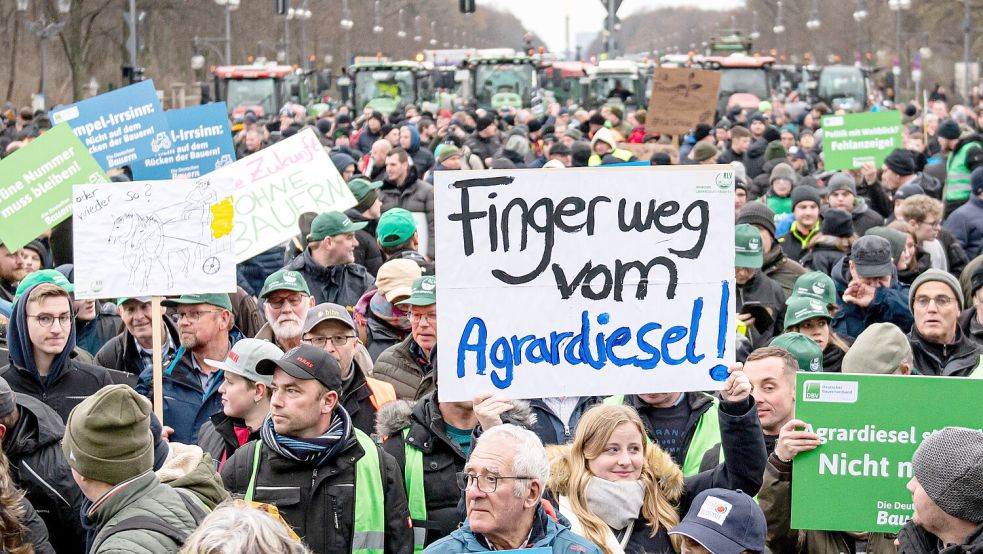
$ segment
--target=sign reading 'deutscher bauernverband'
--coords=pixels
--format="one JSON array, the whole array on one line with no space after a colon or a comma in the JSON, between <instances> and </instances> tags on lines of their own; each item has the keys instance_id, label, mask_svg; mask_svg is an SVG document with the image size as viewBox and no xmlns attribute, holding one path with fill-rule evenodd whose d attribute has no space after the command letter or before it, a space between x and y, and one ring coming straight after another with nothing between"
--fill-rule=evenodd
<instances>
[{"instance_id":1,"label":"sign reading 'deutscher bauernverband'","mask_svg":"<svg viewBox=\"0 0 983 554\"><path fill-rule=\"evenodd\" d=\"M884 160L894 149L902 147L901 114L897 111L887 111L838 115L829 115L822 118L823 132L824 164L827 170L843 170L857 168L868 162L873 163L877 168L883 165Z\"/></svg>"},{"instance_id":2,"label":"sign reading 'deutscher bauernverband'","mask_svg":"<svg viewBox=\"0 0 983 554\"><path fill-rule=\"evenodd\" d=\"M102 167L107 170L133 164L137 161L154 155L155 147L159 150L169 140L167 123L152 80L147 80L51 111L51 116L54 124L67 122Z\"/></svg>"},{"instance_id":3,"label":"sign reading 'deutscher bauernverband'","mask_svg":"<svg viewBox=\"0 0 983 554\"><path fill-rule=\"evenodd\" d=\"M29 144L0 161L0 239L11 252L19 249L48 229L71 216L72 212L72 185L79 183L100 183L110 181L107 176L68 126L63 124L57 125Z\"/></svg>"},{"instance_id":4,"label":"sign reading 'deutscher bauernverband'","mask_svg":"<svg viewBox=\"0 0 983 554\"><path fill-rule=\"evenodd\" d=\"M140 180L150 180L194 178L235 162L235 149L229 124L227 108L225 102L216 102L182 109L170 110L164 113L170 129L166 141L155 142L152 146L155 152L154 156L140 160L132 166L134 178Z\"/></svg>"},{"instance_id":5,"label":"sign reading 'deutscher bauernverband'","mask_svg":"<svg viewBox=\"0 0 983 554\"><path fill-rule=\"evenodd\" d=\"M814 450L797 455L794 460L791 507L791 528L896 533L913 514L912 494L905 487L912 476L912 457L919 444L932 432L951 425L981 429L983 422L978 405L983 393L983 380L942 377L866 375L804 372L797 375L796 418L808 424L812 432L820 436L822 444Z\"/></svg>"},{"instance_id":6,"label":"sign reading 'deutscher bauernverband'","mask_svg":"<svg viewBox=\"0 0 983 554\"><path fill-rule=\"evenodd\" d=\"M483 391L519 398L721 389L730 363L733 359L734 267L733 224L734 174L728 166L689 166L668 168L630 167L570 169L558 172L494 171L436 172L436 252L442 268L437 282L438 316L442 339L438 353L442 401L468 400Z\"/></svg>"}]
</instances>

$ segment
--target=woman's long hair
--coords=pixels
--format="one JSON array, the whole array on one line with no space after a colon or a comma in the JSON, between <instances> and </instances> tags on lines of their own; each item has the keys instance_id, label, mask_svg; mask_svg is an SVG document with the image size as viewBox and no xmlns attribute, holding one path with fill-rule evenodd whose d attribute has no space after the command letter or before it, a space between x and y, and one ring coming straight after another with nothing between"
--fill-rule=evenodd
<instances>
[{"instance_id":1,"label":"woman's long hair","mask_svg":"<svg viewBox=\"0 0 983 554\"><path fill-rule=\"evenodd\" d=\"M606 548L607 524L587 508L586 489L592 475L587 462L600 456L616 428L621 424L628 423L635 427L642 437L644 461L640 478L644 486L644 498L640 516L651 526L651 536L655 536L661 528L668 530L680 522L676 506L682 492L683 478L681 470L659 446L647 439L642 421L636 411L628 406L597 405L586 412L578 424L573 443L564 449L565 455L555 460L551 472L551 481L554 468L558 469L554 491L568 496L574 514L581 524L586 538L600 547L604 554L613 554ZM678 550L680 546L676 537L670 537L674 547Z\"/></svg>"},{"instance_id":2,"label":"woman's long hair","mask_svg":"<svg viewBox=\"0 0 983 554\"><path fill-rule=\"evenodd\" d=\"M0 448L0 545L3 551L12 554L34 554L34 548L28 537L28 531L22 522L25 515L25 510L21 502L24 496L23 492L16 488L10 476L9 469L9 460L5 453Z\"/></svg>"}]
</instances>

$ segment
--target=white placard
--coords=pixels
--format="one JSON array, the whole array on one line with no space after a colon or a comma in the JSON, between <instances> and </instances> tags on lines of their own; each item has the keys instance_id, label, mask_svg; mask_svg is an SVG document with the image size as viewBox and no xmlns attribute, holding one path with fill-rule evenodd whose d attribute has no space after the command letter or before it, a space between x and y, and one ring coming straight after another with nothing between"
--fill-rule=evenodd
<instances>
[{"instance_id":1,"label":"white placard","mask_svg":"<svg viewBox=\"0 0 983 554\"><path fill-rule=\"evenodd\" d=\"M236 272L232 236L234 217L232 201L232 182L227 179L200 178L192 179L73 185L73 215L75 296L79 298L101 298L231 292L236 291Z\"/></svg>"},{"instance_id":2,"label":"white placard","mask_svg":"<svg viewBox=\"0 0 983 554\"><path fill-rule=\"evenodd\" d=\"M512 398L600 395L721 389L734 355L734 175L730 166L686 166L666 168L641 167L568 169L560 171L460 171L435 173L436 251L440 264L437 284L441 401L467 400L484 391Z\"/></svg>"},{"instance_id":3,"label":"white placard","mask_svg":"<svg viewBox=\"0 0 983 554\"><path fill-rule=\"evenodd\" d=\"M343 211L355 205L356 200L311 128L307 128L290 137L209 174L213 178L230 178L234 184L235 227L234 236L236 262L241 262L288 240L299 233L298 217L305 212Z\"/></svg>"}]
</instances>

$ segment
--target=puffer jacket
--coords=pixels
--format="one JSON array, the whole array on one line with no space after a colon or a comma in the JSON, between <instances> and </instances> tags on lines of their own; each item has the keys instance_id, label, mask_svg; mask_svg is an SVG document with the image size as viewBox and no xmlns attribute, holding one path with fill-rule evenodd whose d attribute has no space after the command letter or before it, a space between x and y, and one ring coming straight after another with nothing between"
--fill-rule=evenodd
<instances>
[{"instance_id":1,"label":"puffer jacket","mask_svg":"<svg viewBox=\"0 0 983 554\"><path fill-rule=\"evenodd\" d=\"M930 342L918 332L917 328L913 326L908 336L909 342L912 348L914 369L920 374L931 376L945 376L964 377L969 375L979 366L983 363L983 348L967 338L957 324L956 333L956 340L954 344L944 345Z\"/></svg>"},{"instance_id":2,"label":"puffer jacket","mask_svg":"<svg viewBox=\"0 0 983 554\"><path fill-rule=\"evenodd\" d=\"M339 554L351 552L354 533L356 473L355 463L366 454L353 435L350 443L342 451L319 465L294 462L278 454L260 442L260 459L256 475L254 500L275 505L284 519L313 551L319 554ZM404 554L412 552L412 535L403 479L394 458L377 446L384 497L385 554ZM238 450L226 463L221 472L225 487L234 494L244 494L252 476L255 442L250 442Z\"/></svg>"},{"instance_id":3,"label":"puffer jacket","mask_svg":"<svg viewBox=\"0 0 983 554\"><path fill-rule=\"evenodd\" d=\"M851 279L849 268L849 255L840 260L831 273L837 293L837 305L841 308L833 315L832 328L839 336L853 340L865 329L872 324L886 322L895 324L905 333L910 331L914 322L908 303L907 288L900 285L896 277L892 277L891 286L876 289L874 300L865 308L845 302L842 297Z\"/></svg>"},{"instance_id":4,"label":"puffer jacket","mask_svg":"<svg viewBox=\"0 0 983 554\"><path fill-rule=\"evenodd\" d=\"M419 348L415 344L411 333L402 342L382 352L375 362L373 370L373 377L392 384L396 391L398 399L415 400L424 377L432 371L430 362L413 353Z\"/></svg>"},{"instance_id":5,"label":"puffer jacket","mask_svg":"<svg viewBox=\"0 0 983 554\"><path fill-rule=\"evenodd\" d=\"M600 548L558 523L548 514L540 503L534 516L533 525L529 537L528 548L546 548L551 549L553 554L601 554ZM488 543L485 539L471 530L469 523L465 521L463 525L452 533L428 547L424 552L428 554L453 554L483 552L489 551Z\"/></svg>"},{"instance_id":6,"label":"puffer jacket","mask_svg":"<svg viewBox=\"0 0 983 554\"><path fill-rule=\"evenodd\" d=\"M377 274L379 268L385 261L383 255L376 239L376 227L378 220L367 218L353 208L345 212L354 223L363 222L367 223L366 227L355 232L358 245L357 245L354 253L355 259L355 263L364 266L369 274L373 276Z\"/></svg>"},{"instance_id":7,"label":"puffer jacket","mask_svg":"<svg viewBox=\"0 0 983 554\"><path fill-rule=\"evenodd\" d=\"M426 232L428 237L426 256L433 261L435 251L434 218L434 190L432 185L420 179L420 175L415 167L411 165L402 187L387 178L379 190L382 201L382 212L384 213L395 206L414 213L424 214L427 222ZM420 234L424 233L424 229L417 229Z\"/></svg>"},{"instance_id":8,"label":"puffer jacket","mask_svg":"<svg viewBox=\"0 0 983 554\"><path fill-rule=\"evenodd\" d=\"M426 521L413 521L414 528L427 528L426 544L430 544L452 532L460 522L458 507L462 494L457 485L455 474L463 469L467 456L456 443L448 436L435 393L429 393L414 404L408 401L397 401L382 407L378 414L376 432L378 436L384 439L383 449L393 456L405 476L406 459L405 450L407 444L423 452L424 491L427 514ZM513 409L502 417L509 423L514 423L529 428L535 421L527 403L515 400ZM404 429L407 433L404 441Z\"/></svg>"},{"instance_id":9,"label":"puffer jacket","mask_svg":"<svg viewBox=\"0 0 983 554\"><path fill-rule=\"evenodd\" d=\"M794 284L798 277L808 271L799 263L786 257L781 245L775 241L771 250L764 255L762 272L780 285L786 297L791 295Z\"/></svg>"},{"instance_id":10,"label":"puffer jacket","mask_svg":"<svg viewBox=\"0 0 983 554\"><path fill-rule=\"evenodd\" d=\"M328 302L338 304L352 312L360 297L368 290L373 287L375 280L365 267L355 263L325 267L314 261L308 247L304 252L293 259L284 268L300 272L307 283L316 304Z\"/></svg>"},{"instance_id":11,"label":"puffer jacket","mask_svg":"<svg viewBox=\"0 0 983 554\"><path fill-rule=\"evenodd\" d=\"M800 530L791 528L791 506L792 464L780 461L773 453L768 459L762 486L757 499L767 521L767 545L773 554L836 554L856 552L854 534L845 532L813 530ZM893 543L895 535L882 533L869 533L866 537L867 543L866 552L870 554L895 554L896 548Z\"/></svg>"},{"instance_id":12,"label":"puffer jacket","mask_svg":"<svg viewBox=\"0 0 983 554\"><path fill-rule=\"evenodd\" d=\"M160 482L173 488L186 490L192 493L210 510L230 498L229 494L225 489L221 478L215 469L212 457L199 446L170 442L168 446L168 456L162 467L155 472Z\"/></svg>"},{"instance_id":13,"label":"puffer jacket","mask_svg":"<svg viewBox=\"0 0 983 554\"><path fill-rule=\"evenodd\" d=\"M11 477L18 487L25 491L25 495L47 527L56 532L47 539L60 554L84 552L85 534L78 517L83 495L74 480L60 445L65 429L61 416L51 408L29 395L17 394L16 401L20 416L17 423L8 431L3 441L3 449L9 460Z\"/></svg>"},{"instance_id":14,"label":"puffer jacket","mask_svg":"<svg viewBox=\"0 0 983 554\"><path fill-rule=\"evenodd\" d=\"M87 514L98 530L91 552L95 554L137 553L144 554L174 554L180 546L163 534L145 529L137 529L122 531L106 538L116 526L130 518L141 516L160 520L188 534L194 531L198 523L180 496L178 490L161 483L155 473L148 471L117 485L94 503ZM196 503L204 510L198 499L188 498L190 502Z\"/></svg>"}]
</instances>

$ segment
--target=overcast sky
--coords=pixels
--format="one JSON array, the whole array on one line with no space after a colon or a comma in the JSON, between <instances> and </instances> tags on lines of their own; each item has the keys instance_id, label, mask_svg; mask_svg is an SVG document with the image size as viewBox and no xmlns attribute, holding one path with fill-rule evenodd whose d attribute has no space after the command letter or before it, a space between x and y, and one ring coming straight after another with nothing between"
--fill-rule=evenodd
<instances>
[{"instance_id":1,"label":"overcast sky","mask_svg":"<svg viewBox=\"0 0 983 554\"><path fill-rule=\"evenodd\" d=\"M598 33L603 27L603 20L606 15L606 10L601 0L477 0L478 9L487 6L510 11L520 19L526 28L538 34L547 44L551 51L563 52L566 47L564 32L564 20L568 13L570 17L570 46L572 50L575 46L575 37L577 33L587 32ZM617 15L622 18L638 11L668 6L693 5L693 1L677 0L623 0ZM744 5L744 0L704 0L699 4L704 8L727 9Z\"/></svg>"}]
</instances>

